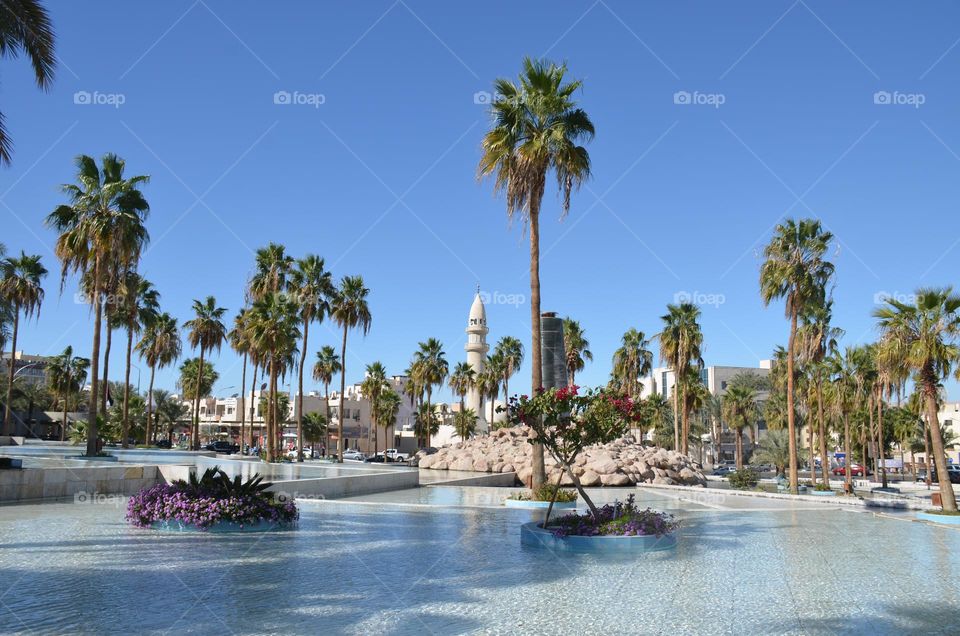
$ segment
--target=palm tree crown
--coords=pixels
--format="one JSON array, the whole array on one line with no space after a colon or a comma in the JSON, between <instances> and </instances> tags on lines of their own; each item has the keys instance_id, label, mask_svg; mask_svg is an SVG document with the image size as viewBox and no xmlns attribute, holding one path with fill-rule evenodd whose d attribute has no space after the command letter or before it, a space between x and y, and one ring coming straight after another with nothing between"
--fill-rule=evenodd
<instances>
[{"instance_id":1,"label":"palm tree crown","mask_svg":"<svg viewBox=\"0 0 960 636\"><path fill-rule=\"evenodd\" d=\"M39 0L18 0L0 3L0 57L16 57L22 52L29 58L37 85L43 90L48 90L52 82L56 60L54 49L55 34L48 13ZM11 161L12 143L3 122L3 116L0 114L0 163L9 165Z\"/></svg>"}]
</instances>

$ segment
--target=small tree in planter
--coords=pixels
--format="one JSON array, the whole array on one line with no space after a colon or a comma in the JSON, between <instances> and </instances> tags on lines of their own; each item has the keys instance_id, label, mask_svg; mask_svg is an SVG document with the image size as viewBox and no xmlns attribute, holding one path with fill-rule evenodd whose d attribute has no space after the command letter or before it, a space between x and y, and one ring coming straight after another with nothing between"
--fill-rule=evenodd
<instances>
[{"instance_id":1,"label":"small tree in planter","mask_svg":"<svg viewBox=\"0 0 960 636\"><path fill-rule=\"evenodd\" d=\"M529 426L537 435L528 437L529 443L538 442L551 454L561 469L556 480L558 487L563 473L567 474L583 501L587 504L594 519L599 522L601 513L586 493L579 479L572 470L572 466L580 452L587 446L612 442L626 433L632 423L638 419L637 407L629 397L606 389L593 389L580 394L578 386L573 386L539 391L532 399L525 395L509 398L508 419L512 424ZM547 525L559 488L555 488L543 526Z\"/></svg>"}]
</instances>

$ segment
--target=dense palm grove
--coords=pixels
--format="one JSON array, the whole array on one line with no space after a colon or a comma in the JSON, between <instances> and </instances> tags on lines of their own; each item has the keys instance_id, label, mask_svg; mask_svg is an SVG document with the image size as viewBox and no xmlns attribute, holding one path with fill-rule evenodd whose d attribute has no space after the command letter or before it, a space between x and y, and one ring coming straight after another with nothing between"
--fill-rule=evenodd
<instances>
[{"instance_id":1,"label":"dense palm grove","mask_svg":"<svg viewBox=\"0 0 960 636\"><path fill-rule=\"evenodd\" d=\"M182 323L161 308L161 294L140 272L141 258L150 239L146 223L151 209L142 190L149 182L147 175L128 176L124 160L108 153L99 162L87 155L77 157L75 180L61 187L66 201L47 216L46 225L55 232L61 294L70 275L90 305L93 331L90 357L81 357L69 346L48 363L48 387L17 380L15 365L10 363L4 392L3 433L10 433L17 411L30 419L37 409L62 412L60 437L86 443L87 455L97 455L100 438L147 444L171 435L178 422L191 421L191 444L199 448L199 400L211 394L219 375L211 361L226 344L242 358L242 395L262 386L260 409L266 424L265 460L277 461L290 397L278 389L289 374L298 380L293 411L302 460L303 442L329 441L330 404L323 413L304 413L302 399L312 326L329 320L340 330L339 347L323 344L312 359L311 377L323 385L326 396L338 377L341 397L346 389L348 337L371 330L370 293L361 276L346 275L337 282L319 255L292 256L274 242L256 251L254 273L244 286L245 305L230 319L213 295L194 301L192 315ZM657 445L703 456L705 439L717 449L724 431L734 433L737 467L745 465L743 438L750 439L755 461L773 464L787 475L790 492L798 492L800 463L807 460L812 482L827 482L831 448L841 447L848 461L858 458L866 465L872 452L882 476L885 451L922 451L934 460L945 512L958 509L947 475L944 447L951 442L936 420L945 378L960 374L960 298L948 288L918 290L913 304L891 300L875 312L880 335L877 342L840 347L843 331L832 323L833 264L825 258L834 237L813 218L780 223L765 249L758 287L764 304L783 302L788 328L785 347L776 348L770 378L744 374L730 382L722 396L711 395L702 379L704 340L698 307L688 302L669 304L651 336L633 327L625 332L611 362L610 387L641 404L641 427ZM485 420L495 421L497 399L510 395L510 381L530 354L531 387L542 387L540 332L540 215L548 176L557 179L561 217L569 210L572 193L591 176L591 159L584 145L596 134L592 120L573 98L583 83L568 79L566 66L525 58L519 78L495 80L491 127L483 138L477 178L493 178L495 190L505 195L507 215L519 217L530 238L530 349L510 335L497 342L481 373L462 362L451 369L442 343L432 337L420 342L409 364L402 396L395 391L381 362L366 364L361 390L371 403L372 428L391 429L404 399L416 413L416 436L421 446L429 446L441 423L434 392L447 386L461 403L453 425L461 439L474 435L479 414L466 408L465 397L478 391ZM47 268L38 255L8 253L0 244L0 349L16 350L23 325L39 315L44 299ZM50 20L39 3L27 1L7 8L2 55L21 50L31 61L38 86L49 87L56 61ZM571 317L562 324L569 384L593 359L585 328ZM641 379L650 373L657 355L676 378L669 396L643 394ZM154 386L156 372L180 362L177 390L191 405ZM135 354L149 369L148 389L142 394L129 382ZM240 441L253 446L253 404L241 412ZM115 334L123 351L122 382L112 378L109 366ZM533 487L544 481L543 448L534 444ZM0 122L0 164L11 161L11 137ZM342 421L337 436L337 457L343 461ZM68 422L68 413L85 411L85 421ZM185 345L194 355L182 360ZM769 432L760 440L761 422Z\"/></svg>"}]
</instances>

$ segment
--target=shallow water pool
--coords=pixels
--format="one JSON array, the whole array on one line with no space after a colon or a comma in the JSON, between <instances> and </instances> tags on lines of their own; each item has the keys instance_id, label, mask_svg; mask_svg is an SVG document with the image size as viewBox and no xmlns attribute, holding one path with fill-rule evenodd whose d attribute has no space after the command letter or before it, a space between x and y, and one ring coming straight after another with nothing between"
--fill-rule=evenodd
<instances>
[{"instance_id":1,"label":"shallow water pool","mask_svg":"<svg viewBox=\"0 0 960 636\"><path fill-rule=\"evenodd\" d=\"M537 514L519 510L326 502L304 503L298 529L257 535L231 535L160 533L126 526L122 504L47 504L0 506L0 632L283 634L529 633L712 634L954 633L960 623L960 531L841 510L718 510L660 497L661 507L673 509L684 521L676 551L647 554L628 560L590 555L563 556L519 545L519 526Z\"/></svg>"}]
</instances>

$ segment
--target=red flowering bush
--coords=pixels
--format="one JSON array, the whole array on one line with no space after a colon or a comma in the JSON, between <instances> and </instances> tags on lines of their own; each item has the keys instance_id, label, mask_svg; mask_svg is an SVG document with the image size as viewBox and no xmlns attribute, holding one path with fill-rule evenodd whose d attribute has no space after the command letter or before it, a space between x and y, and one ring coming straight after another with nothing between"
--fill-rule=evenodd
<instances>
[{"instance_id":1,"label":"red flowering bush","mask_svg":"<svg viewBox=\"0 0 960 636\"><path fill-rule=\"evenodd\" d=\"M571 479L595 519L599 518L600 512L586 494L571 467L579 453L588 446L612 442L626 433L632 422L639 421L640 415L638 405L626 395L606 389L593 389L580 393L580 387L574 386L541 390L532 398L525 395L510 398L507 409L508 419L512 424L529 426L536 434L536 438L531 437L528 441L541 443Z\"/></svg>"}]
</instances>

